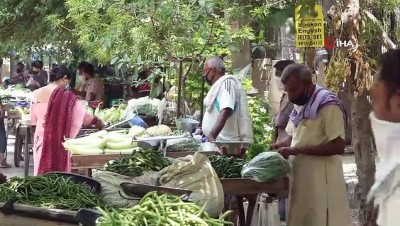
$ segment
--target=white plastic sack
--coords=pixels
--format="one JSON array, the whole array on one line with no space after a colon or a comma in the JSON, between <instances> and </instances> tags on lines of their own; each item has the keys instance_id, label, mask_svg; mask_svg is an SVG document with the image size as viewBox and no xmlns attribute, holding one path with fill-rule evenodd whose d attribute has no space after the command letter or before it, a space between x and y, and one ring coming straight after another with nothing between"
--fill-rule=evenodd
<instances>
[{"instance_id":1,"label":"white plastic sack","mask_svg":"<svg viewBox=\"0 0 400 226\"><path fill-rule=\"evenodd\" d=\"M124 195L120 184L124 182L128 182L132 183L134 178L107 171L96 171L93 175L93 179L97 180L101 185L101 194L104 195L104 200L108 203L114 206L122 208L137 204L139 200L129 200L122 198L119 192Z\"/></svg>"},{"instance_id":2,"label":"white plastic sack","mask_svg":"<svg viewBox=\"0 0 400 226\"><path fill-rule=\"evenodd\" d=\"M183 158L178 158L176 162L159 172L161 176L159 182L161 186L191 190L193 191L188 200L194 202L201 206L205 204L205 210L211 217L217 217L222 212L224 205L224 195L221 183L216 173L210 163L207 156L196 152L194 155L189 155Z\"/></svg>"},{"instance_id":3,"label":"white plastic sack","mask_svg":"<svg viewBox=\"0 0 400 226\"><path fill-rule=\"evenodd\" d=\"M255 207L254 210L251 223L251 226L279 226L281 225L279 213L279 204L276 200L271 203L267 203L268 194L260 194L257 198L258 202L257 202Z\"/></svg>"}]
</instances>

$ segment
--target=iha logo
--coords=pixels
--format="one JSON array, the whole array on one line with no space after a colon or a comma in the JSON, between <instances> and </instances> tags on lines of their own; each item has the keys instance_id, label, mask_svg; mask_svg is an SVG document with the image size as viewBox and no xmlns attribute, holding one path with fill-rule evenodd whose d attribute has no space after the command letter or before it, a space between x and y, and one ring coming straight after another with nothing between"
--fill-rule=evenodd
<instances>
[{"instance_id":1,"label":"iha logo","mask_svg":"<svg viewBox=\"0 0 400 226\"><path fill-rule=\"evenodd\" d=\"M345 48L350 48L354 46L351 40L344 40L336 39L332 37L326 37L324 40L324 47L327 49L332 49L336 47Z\"/></svg>"}]
</instances>

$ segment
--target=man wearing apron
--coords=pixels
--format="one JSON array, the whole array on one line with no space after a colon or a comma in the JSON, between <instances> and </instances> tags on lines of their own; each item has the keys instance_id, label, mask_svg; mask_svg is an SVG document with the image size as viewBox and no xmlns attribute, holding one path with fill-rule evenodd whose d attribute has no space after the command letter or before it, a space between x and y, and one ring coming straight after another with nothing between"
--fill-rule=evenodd
<instances>
[{"instance_id":1,"label":"man wearing apron","mask_svg":"<svg viewBox=\"0 0 400 226\"><path fill-rule=\"evenodd\" d=\"M272 148L290 160L292 167L289 201L289 209L288 226L350 226L351 222L342 166L341 156L344 152L345 124L347 120L345 112L341 103L337 96L326 89L312 82L312 75L306 66L298 64L291 64L286 67L282 74L281 80L290 102L294 105L286 130L290 137L272 145Z\"/></svg>"}]
</instances>

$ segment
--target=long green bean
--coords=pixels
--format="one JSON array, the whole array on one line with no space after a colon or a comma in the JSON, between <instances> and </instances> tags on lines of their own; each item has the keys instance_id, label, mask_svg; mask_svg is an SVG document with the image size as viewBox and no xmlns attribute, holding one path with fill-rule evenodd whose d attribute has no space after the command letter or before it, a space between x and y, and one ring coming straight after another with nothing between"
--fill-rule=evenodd
<instances>
[{"instance_id":1,"label":"long green bean","mask_svg":"<svg viewBox=\"0 0 400 226\"><path fill-rule=\"evenodd\" d=\"M216 172L219 178L241 178L241 171L245 162L243 159L241 159L233 157L221 156L218 155L214 155L209 157L212 166Z\"/></svg>"},{"instance_id":2,"label":"long green bean","mask_svg":"<svg viewBox=\"0 0 400 226\"><path fill-rule=\"evenodd\" d=\"M108 171L117 173L128 176L140 176L144 174L144 172L153 171L159 171L164 168L172 164L165 158L164 158L160 152L152 150L141 150L139 151L135 151L129 155L121 155L120 158L106 165L105 169Z\"/></svg>"},{"instance_id":3,"label":"long green bean","mask_svg":"<svg viewBox=\"0 0 400 226\"><path fill-rule=\"evenodd\" d=\"M7 201L16 195L16 192L7 187L3 185L0 185L0 202L4 202L3 203Z\"/></svg>"},{"instance_id":4,"label":"long green bean","mask_svg":"<svg viewBox=\"0 0 400 226\"><path fill-rule=\"evenodd\" d=\"M103 215L99 220L98 226L144 226L148 225L155 226L183 226L181 225L190 226L212 226L233 225L232 223L224 220L231 212L227 212L217 219L211 218L204 210L204 206L201 207L194 203L183 202L180 197L163 194L164 195L159 195L155 192L151 192L142 198L138 205L128 208L116 210L107 210L99 209Z\"/></svg>"},{"instance_id":5,"label":"long green bean","mask_svg":"<svg viewBox=\"0 0 400 226\"><path fill-rule=\"evenodd\" d=\"M18 178L12 178L3 186L13 191L14 191L18 199L17 203L25 204L40 207L53 208L60 209L77 210L81 208L94 208L98 206L103 207L107 207L102 197L94 194L87 188L83 185L75 183L69 179L55 175L43 175L45 176ZM0 196L2 194L0 189Z\"/></svg>"}]
</instances>

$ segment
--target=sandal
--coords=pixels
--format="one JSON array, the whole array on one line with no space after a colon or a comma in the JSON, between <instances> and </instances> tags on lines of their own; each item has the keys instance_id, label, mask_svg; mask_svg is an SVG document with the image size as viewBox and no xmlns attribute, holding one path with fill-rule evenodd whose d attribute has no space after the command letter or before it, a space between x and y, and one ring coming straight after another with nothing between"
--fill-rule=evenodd
<instances>
[{"instance_id":1,"label":"sandal","mask_svg":"<svg viewBox=\"0 0 400 226\"><path fill-rule=\"evenodd\" d=\"M4 163L0 163L0 168L11 168L11 164L10 166L7 162L2 162Z\"/></svg>"}]
</instances>

